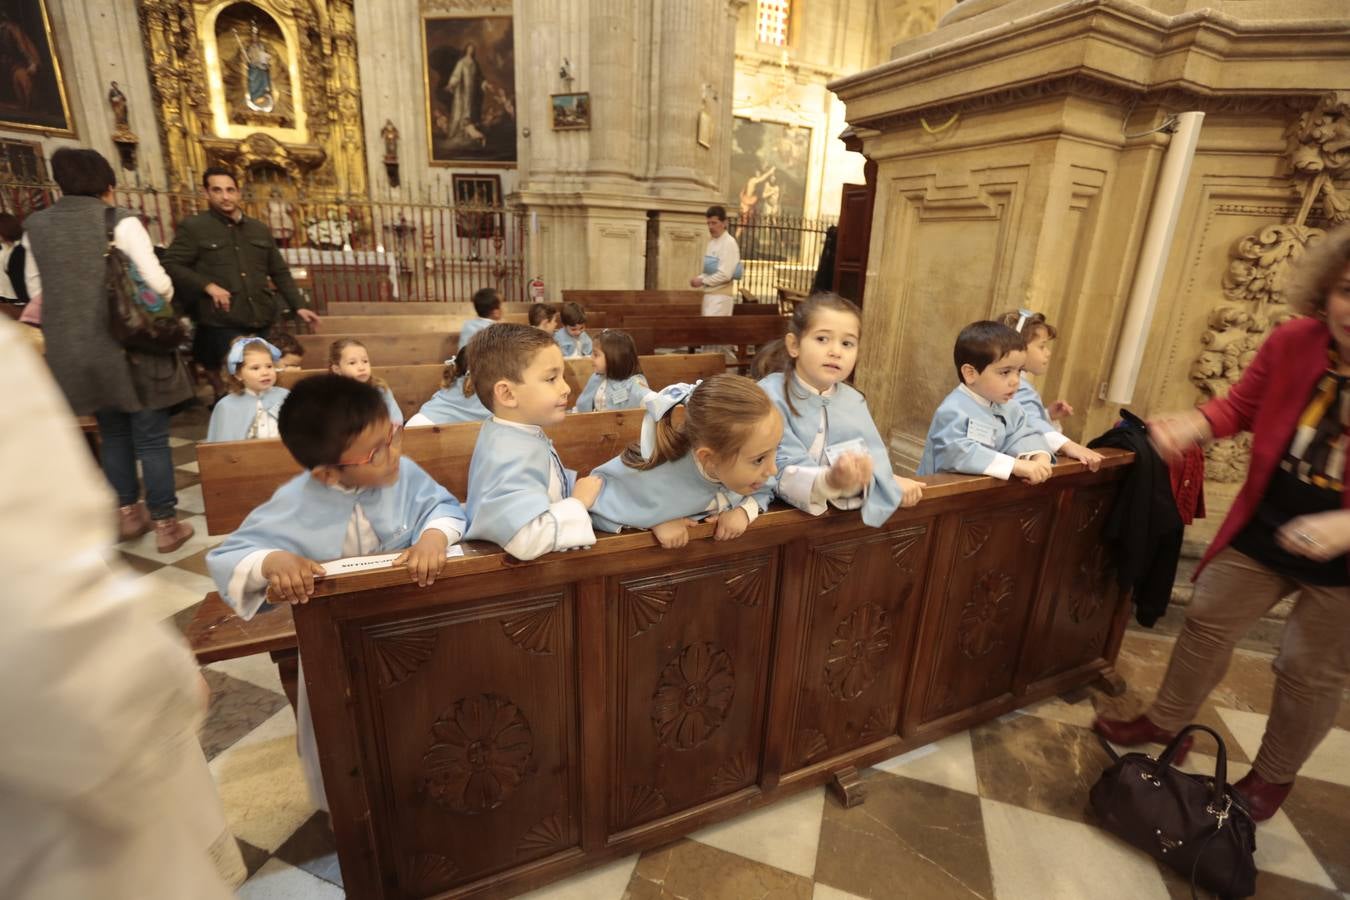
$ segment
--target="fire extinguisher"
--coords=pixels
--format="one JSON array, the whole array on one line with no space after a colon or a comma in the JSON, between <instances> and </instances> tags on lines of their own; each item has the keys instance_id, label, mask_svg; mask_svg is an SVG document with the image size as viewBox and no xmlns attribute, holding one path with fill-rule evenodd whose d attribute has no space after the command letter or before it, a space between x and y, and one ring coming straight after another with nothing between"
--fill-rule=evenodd
<instances>
[{"instance_id":1,"label":"fire extinguisher","mask_svg":"<svg viewBox=\"0 0 1350 900\"><path fill-rule=\"evenodd\" d=\"M529 283L529 294L533 302L543 302L545 298L545 284L540 276L535 276Z\"/></svg>"}]
</instances>

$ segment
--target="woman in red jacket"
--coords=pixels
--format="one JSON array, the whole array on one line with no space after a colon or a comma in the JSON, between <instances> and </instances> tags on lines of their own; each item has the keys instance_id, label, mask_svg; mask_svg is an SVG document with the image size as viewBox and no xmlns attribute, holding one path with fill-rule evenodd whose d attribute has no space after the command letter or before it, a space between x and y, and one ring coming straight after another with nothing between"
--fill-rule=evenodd
<instances>
[{"instance_id":1,"label":"woman in red jacket","mask_svg":"<svg viewBox=\"0 0 1350 900\"><path fill-rule=\"evenodd\" d=\"M1277 678L1266 730L1251 771L1236 784L1257 822L1273 816L1292 788L1296 774L1332 727L1350 670L1350 481L1346 466L1350 429L1350 226L1342 226L1307 251L1285 296L1292 310L1303 315L1276 328L1231 392L1196 409L1149 421L1150 436L1159 453L1169 461L1193 446L1246 431L1252 432L1252 453L1247 479L1197 572L1194 596L1157 697L1147 713L1127 722L1099 717L1093 728L1109 740L1125 746L1165 742L1194 717L1204 700L1225 674L1236 642L1280 599L1298 590L1273 667Z\"/></svg>"}]
</instances>

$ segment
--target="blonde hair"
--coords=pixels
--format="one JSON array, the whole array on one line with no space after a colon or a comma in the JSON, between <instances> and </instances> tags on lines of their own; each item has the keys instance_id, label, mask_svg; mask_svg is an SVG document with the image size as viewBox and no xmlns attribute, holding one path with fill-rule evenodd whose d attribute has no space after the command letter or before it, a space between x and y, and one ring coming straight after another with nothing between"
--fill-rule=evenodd
<instances>
[{"instance_id":1,"label":"blonde hair","mask_svg":"<svg viewBox=\"0 0 1350 900\"><path fill-rule=\"evenodd\" d=\"M1350 263L1350 222L1328 232L1317 243L1310 242L1289 273L1284 299L1292 311L1301 315L1321 317L1325 312L1328 294Z\"/></svg>"},{"instance_id":2,"label":"blonde hair","mask_svg":"<svg viewBox=\"0 0 1350 900\"><path fill-rule=\"evenodd\" d=\"M329 358L330 372L333 367L340 367L343 352L347 349L354 346L366 350L369 357L368 348L359 340L352 338L342 338L335 341L330 345ZM368 383L379 390L385 391L389 389L386 381L375 375L372 367L372 372Z\"/></svg>"},{"instance_id":3,"label":"blonde hair","mask_svg":"<svg viewBox=\"0 0 1350 900\"><path fill-rule=\"evenodd\" d=\"M1040 312L1033 312L1023 320L1021 311L1012 311L999 315L995 320L1020 333L1028 343L1036 340L1036 329L1044 329L1048 339L1055 340L1058 335L1057 329L1049 324L1044 314ZM1017 327L1021 319L1021 329Z\"/></svg>"},{"instance_id":4,"label":"blonde hair","mask_svg":"<svg viewBox=\"0 0 1350 900\"><path fill-rule=\"evenodd\" d=\"M242 366L249 353L261 353L272 359L271 351L264 344L258 343L258 337L251 335L240 335L232 340L230 345L231 349L236 345L245 342L258 345L254 347L245 347L242 352L240 367ZM246 389L242 381L236 374L237 370L231 371L227 362L222 366L224 381L230 394L243 394Z\"/></svg>"},{"instance_id":5,"label":"blonde hair","mask_svg":"<svg viewBox=\"0 0 1350 900\"><path fill-rule=\"evenodd\" d=\"M714 376L700 383L689 396L683 422L677 426L672 420L673 412L657 422L653 451L650 459L644 459L638 444L631 445L621 457L625 465L640 470L647 470L668 462L676 461L698 447L709 447L718 459L729 458L739 451L756 425L775 410L769 396L751 379L738 375L724 374Z\"/></svg>"}]
</instances>

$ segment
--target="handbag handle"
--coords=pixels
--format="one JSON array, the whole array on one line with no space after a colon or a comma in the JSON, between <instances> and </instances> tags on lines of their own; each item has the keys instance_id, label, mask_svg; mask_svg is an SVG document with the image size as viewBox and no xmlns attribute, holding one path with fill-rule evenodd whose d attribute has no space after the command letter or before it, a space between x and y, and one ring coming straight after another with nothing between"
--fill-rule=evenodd
<instances>
[{"instance_id":1,"label":"handbag handle","mask_svg":"<svg viewBox=\"0 0 1350 900\"><path fill-rule=\"evenodd\" d=\"M109 248L113 247L115 243L115 228L117 223L116 216L117 211L115 207L110 206L105 209L105 228L106 240Z\"/></svg>"},{"instance_id":2,"label":"handbag handle","mask_svg":"<svg viewBox=\"0 0 1350 900\"><path fill-rule=\"evenodd\" d=\"M1216 766L1212 787L1212 803L1217 809L1223 804L1227 782L1227 771L1226 746L1219 734L1207 726L1192 723L1179 730L1168 744L1158 759L1159 766L1170 766L1184 738L1192 732L1199 731L1206 733L1214 739L1217 747Z\"/></svg>"}]
</instances>

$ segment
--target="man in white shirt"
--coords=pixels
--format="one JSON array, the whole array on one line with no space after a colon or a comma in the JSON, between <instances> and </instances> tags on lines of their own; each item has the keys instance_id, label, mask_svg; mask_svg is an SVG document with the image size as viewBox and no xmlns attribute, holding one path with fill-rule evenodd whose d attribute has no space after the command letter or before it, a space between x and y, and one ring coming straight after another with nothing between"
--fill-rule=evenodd
<instances>
[{"instance_id":1,"label":"man in white shirt","mask_svg":"<svg viewBox=\"0 0 1350 900\"><path fill-rule=\"evenodd\" d=\"M702 273L689 280L691 287L703 289L702 316L730 316L733 311L735 289L733 284L740 261L739 247L735 239L727 230L727 214L724 206L717 205L707 208L706 218L710 239L705 250Z\"/></svg>"}]
</instances>

